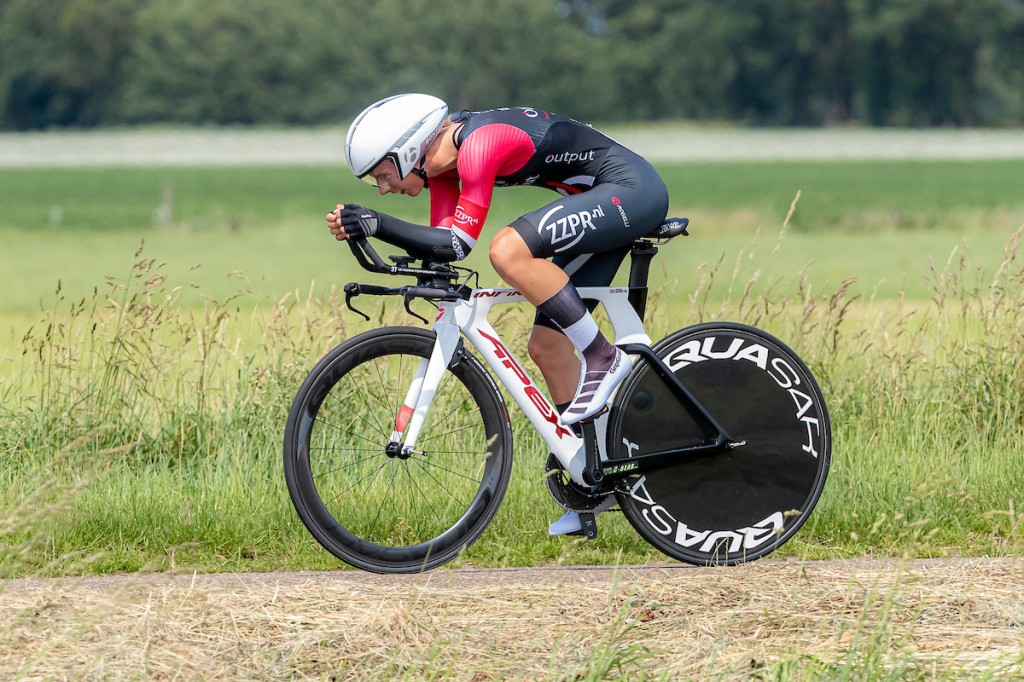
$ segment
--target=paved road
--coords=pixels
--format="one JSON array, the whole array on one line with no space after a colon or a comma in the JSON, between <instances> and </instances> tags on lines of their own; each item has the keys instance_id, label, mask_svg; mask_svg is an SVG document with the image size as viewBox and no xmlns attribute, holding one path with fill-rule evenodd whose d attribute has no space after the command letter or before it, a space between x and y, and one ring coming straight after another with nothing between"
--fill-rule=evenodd
<instances>
[{"instance_id":1,"label":"paved road","mask_svg":"<svg viewBox=\"0 0 1024 682\"><path fill-rule=\"evenodd\" d=\"M803 561L770 558L732 568L704 568L677 562L663 562L644 565L609 566L550 566L507 568L440 568L425 573L405 575L380 575L358 570L310 572L225 573L203 574L189 572L137 573L82 577L48 578L16 578L0 583L0 594L15 594L49 588L94 591L112 590L128 585L165 586L203 586L209 588L229 588L243 586L250 589L324 582L353 587L363 584L408 586L441 581L449 587L509 584L537 585L569 583L609 583L623 577L648 580L684 578L688 572L693 580L697 575L739 573L753 569L758 576L795 568L823 572L834 571L843 574L892 572L909 574L954 572L998 566L1010 569L1024 568L1023 557L1005 556L1001 557L965 557L918 559L898 559L894 558Z\"/></svg>"}]
</instances>

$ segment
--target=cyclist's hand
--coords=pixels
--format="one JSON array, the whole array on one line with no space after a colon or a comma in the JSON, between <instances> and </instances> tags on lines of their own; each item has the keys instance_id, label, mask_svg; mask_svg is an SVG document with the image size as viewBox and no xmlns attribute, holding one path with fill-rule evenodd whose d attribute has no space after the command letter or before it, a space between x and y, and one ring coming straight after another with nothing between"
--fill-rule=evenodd
<instances>
[{"instance_id":1,"label":"cyclist's hand","mask_svg":"<svg viewBox=\"0 0 1024 682\"><path fill-rule=\"evenodd\" d=\"M335 210L325 216L330 230L337 240L342 240L350 238L360 238L372 236L376 233L380 225L380 216L376 211L357 205L348 205L338 204Z\"/></svg>"}]
</instances>

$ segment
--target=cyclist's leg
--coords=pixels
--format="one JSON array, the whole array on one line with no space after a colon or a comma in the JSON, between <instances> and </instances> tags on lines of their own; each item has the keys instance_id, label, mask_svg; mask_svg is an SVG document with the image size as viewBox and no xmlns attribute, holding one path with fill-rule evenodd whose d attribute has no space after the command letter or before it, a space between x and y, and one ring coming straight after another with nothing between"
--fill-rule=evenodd
<instances>
[{"instance_id":1,"label":"cyclist's leg","mask_svg":"<svg viewBox=\"0 0 1024 682\"><path fill-rule=\"evenodd\" d=\"M534 325L528 345L528 351L544 377L551 398L561 412L572 402L578 384L580 367L573 345L552 320L538 310L535 318ZM571 283L576 287L609 287L629 248L623 247L615 250L597 254L584 254L576 256L556 255L551 261L567 274ZM586 307L591 313L597 307L597 301L585 300Z\"/></svg>"},{"instance_id":2,"label":"cyclist's leg","mask_svg":"<svg viewBox=\"0 0 1024 682\"><path fill-rule=\"evenodd\" d=\"M567 196L522 217L500 233L492 247L492 262L503 277L518 288L519 282L539 293L536 277L542 274L546 277L553 264L542 259L554 256L574 256L619 250L642 236L663 219L667 211L667 192L663 183L649 164L626 150L613 150L600 175L598 184L584 193ZM572 283L567 280L563 287L552 293L554 279L545 279L545 298L523 291L543 315L553 321L580 352L581 370L574 397L561 421L568 424L584 420L600 411L615 388L629 372L632 360L604 338Z\"/></svg>"},{"instance_id":3,"label":"cyclist's leg","mask_svg":"<svg viewBox=\"0 0 1024 682\"><path fill-rule=\"evenodd\" d=\"M580 353L581 374L572 403L562 418L563 423L570 424L587 418L601 410L615 387L627 375L632 361L604 338L575 288L564 273L541 254L533 253L517 230L507 227L499 233L491 245L491 260L497 272L558 325ZM581 215L569 214L579 223ZM560 205L551 212L563 210L564 206Z\"/></svg>"},{"instance_id":4,"label":"cyclist's leg","mask_svg":"<svg viewBox=\"0 0 1024 682\"><path fill-rule=\"evenodd\" d=\"M550 397L560 412L572 402L579 379L579 362L574 347L567 337L551 323L552 326L534 325L528 343L528 351L542 375L547 386Z\"/></svg>"},{"instance_id":5,"label":"cyclist's leg","mask_svg":"<svg viewBox=\"0 0 1024 682\"><path fill-rule=\"evenodd\" d=\"M598 377L597 388L601 389L610 384L602 400L606 401L613 388L628 374L629 368L620 358L629 358L609 344L600 333L594 321L575 288L561 269L545 259L530 254L523 239L510 228L506 228L491 243L491 261L499 275L526 296L547 319L553 319L569 342L568 346L558 341L551 330L539 331L534 339L551 342L548 351L557 354L539 362L546 380L557 386L564 386L572 375L563 368L552 372L551 368L560 362L576 367L579 378L569 404L560 409L563 423L569 423L564 416L565 412L572 409L586 378L590 378L586 370L588 354L593 358L595 349L602 343L611 350L611 358L619 363L613 368L620 370L621 378L608 371ZM583 527L578 513L571 510L549 527L549 534L556 535L579 532ZM546 300L537 294L557 279L552 276L552 269L561 275L563 286ZM586 343L580 340L587 332L588 323L592 330ZM574 348L580 351L580 363L575 362Z\"/></svg>"},{"instance_id":6,"label":"cyclist's leg","mask_svg":"<svg viewBox=\"0 0 1024 682\"><path fill-rule=\"evenodd\" d=\"M561 414L568 407L578 384L579 366L572 344L551 320L538 310L529 345L530 354L540 369L548 385L549 393ZM606 286L611 284L628 250L628 245L617 249L597 254L584 254L576 256L555 255L552 261L566 272L575 287ZM569 508L561 517L549 525L548 535L582 534L583 526L579 511ZM613 494L601 499L589 511L596 515L613 507L618 502ZM549 472L550 476L560 476L563 485L570 485L563 472ZM586 304L591 313L597 307L597 301L587 300ZM555 481L548 480L549 486Z\"/></svg>"}]
</instances>

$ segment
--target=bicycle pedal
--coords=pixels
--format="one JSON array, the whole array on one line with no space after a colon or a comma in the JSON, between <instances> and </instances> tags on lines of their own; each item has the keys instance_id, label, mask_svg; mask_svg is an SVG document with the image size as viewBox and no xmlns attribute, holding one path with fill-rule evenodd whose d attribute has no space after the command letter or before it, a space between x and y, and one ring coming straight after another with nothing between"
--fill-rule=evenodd
<instances>
[{"instance_id":1,"label":"bicycle pedal","mask_svg":"<svg viewBox=\"0 0 1024 682\"><path fill-rule=\"evenodd\" d=\"M573 534L579 535L591 540L597 538L597 530L595 514L586 512L580 512L579 516L582 528Z\"/></svg>"},{"instance_id":2,"label":"bicycle pedal","mask_svg":"<svg viewBox=\"0 0 1024 682\"><path fill-rule=\"evenodd\" d=\"M586 418L575 423L581 426L588 424L592 424L600 417L609 411L608 405L606 404L596 413Z\"/></svg>"}]
</instances>

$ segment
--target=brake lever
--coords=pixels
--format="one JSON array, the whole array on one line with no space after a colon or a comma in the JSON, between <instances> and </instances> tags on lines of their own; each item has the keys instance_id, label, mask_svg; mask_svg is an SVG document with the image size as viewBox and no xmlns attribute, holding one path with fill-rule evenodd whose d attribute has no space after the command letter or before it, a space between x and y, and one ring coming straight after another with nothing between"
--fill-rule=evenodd
<instances>
[{"instance_id":1,"label":"brake lever","mask_svg":"<svg viewBox=\"0 0 1024 682\"><path fill-rule=\"evenodd\" d=\"M403 294L404 305L407 313L421 320L425 324L431 324L428 320L416 313L411 309L411 302L416 296L410 296L408 289Z\"/></svg>"},{"instance_id":2,"label":"brake lever","mask_svg":"<svg viewBox=\"0 0 1024 682\"><path fill-rule=\"evenodd\" d=\"M345 298L346 306L352 311L362 316L366 321L370 321L370 317L363 312L357 309L352 304L350 300L361 293L359 284L355 282L350 282L344 286Z\"/></svg>"}]
</instances>

